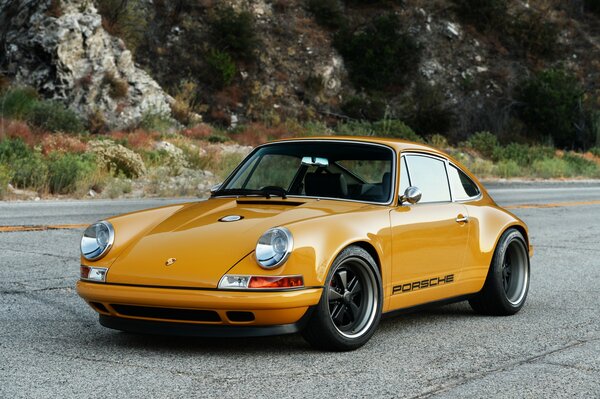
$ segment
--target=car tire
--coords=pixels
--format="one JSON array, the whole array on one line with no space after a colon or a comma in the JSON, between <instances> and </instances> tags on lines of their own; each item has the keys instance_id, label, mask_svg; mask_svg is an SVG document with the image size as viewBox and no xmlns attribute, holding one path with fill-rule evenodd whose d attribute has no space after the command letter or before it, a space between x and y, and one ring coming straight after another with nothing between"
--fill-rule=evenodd
<instances>
[{"instance_id":1,"label":"car tire","mask_svg":"<svg viewBox=\"0 0 600 399\"><path fill-rule=\"evenodd\" d=\"M496 247L484 286L481 291L468 300L474 311L480 314L505 316L517 313L522 307L526 299L529 287L530 264L526 241L521 233L515 229L507 229L502 235Z\"/></svg>"},{"instance_id":2,"label":"car tire","mask_svg":"<svg viewBox=\"0 0 600 399\"><path fill-rule=\"evenodd\" d=\"M319 303L314 309L306 326L302 332L303 337L314 347L318 349L336 351L347 351L359 348L369 340L375 331L380 321L383 297L380 272L374 260L368 252L357 246L349 246L340 253L333 263L327 277L324 290Z\"/></svg>"}]
</instances>

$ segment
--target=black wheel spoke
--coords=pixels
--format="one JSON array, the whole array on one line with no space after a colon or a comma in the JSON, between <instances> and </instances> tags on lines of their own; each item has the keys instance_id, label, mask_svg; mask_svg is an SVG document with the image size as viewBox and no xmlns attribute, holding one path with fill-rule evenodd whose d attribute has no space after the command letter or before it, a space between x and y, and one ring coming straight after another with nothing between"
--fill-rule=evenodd
<instances>
[{"instance_id":1,"label":"black wheel spoke","mask_svg":"<svg viewBox=\"0 0 600 399\"><path fill-rule=\"evenodd\" d=\"M343 317L346 312L346 306L343 304L339 304L334 309L331 314L334 322L337 326L342 326L343 321Z\"/></svg>"},{"instance_id":2,"label":"black wheel spoke","mask_svg":"<svg viewBox=\"0 0 600 399\"><path fill-rule=\"evenodd\" d=\"M355 303L351 302L350 301L349 308L353 323L356 319L357 321L360 315L360 309Z\"/></svg>"},{"instance_id":3,"label":"black wheel spoke","mask_svg":"<svg viewBox=\"0 0 600 399\"><path fill-rule=\"evenodd\" d=\"M346 291L348 286L347 276L347 272L346 270L342 270L338 272L338 276L342 285L343 290Z\"/></svg>"},{"instance_id":4,"label":"black wheel spoke","mask_svg":"<svg viewBox=\"0 0 600 399\"><path fill-rule=\"evenodd\" d=\"M362 286L358 278L355 278L351 283L349 286L350 286L349 291L353 298L355 296L362 291Z\"/></svg>"},{"instance_id":5,"label":"black wheel spoke","mask_svg":"<svg viewBox=\"0 0 600 399\"><path fill-rule=\"evenodd\" d=\"M338 301L342 300L343 298L343 297L335 288L331 287L329 287L329 297L328 295L329 302Z\"/></svg>"}]
</instances>

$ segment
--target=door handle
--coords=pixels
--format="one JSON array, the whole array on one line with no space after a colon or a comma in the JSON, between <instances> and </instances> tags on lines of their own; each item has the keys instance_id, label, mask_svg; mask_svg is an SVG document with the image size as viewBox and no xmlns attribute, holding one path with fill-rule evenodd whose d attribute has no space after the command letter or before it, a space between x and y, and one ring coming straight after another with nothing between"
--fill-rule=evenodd
<instances>
[{"instance_id":1,"label":"door handle","mask_svg":"<svg viewBox=\"0 0 600 399\"><path fill-rule=\"evenodd\" d=\"M459 214L455 220L458 223L467 223L469 222L469 218L466 216L461 215L463 214Z\"/></svg>"}]
</instances>

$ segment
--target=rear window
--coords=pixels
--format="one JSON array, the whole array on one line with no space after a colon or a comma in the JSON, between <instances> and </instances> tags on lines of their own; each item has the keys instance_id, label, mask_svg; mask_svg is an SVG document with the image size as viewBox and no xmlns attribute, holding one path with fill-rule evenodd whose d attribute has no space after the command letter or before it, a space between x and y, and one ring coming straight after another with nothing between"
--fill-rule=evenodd
<instances>
[{"instance_id":1,"label":"rear window","mask_svg":"<svg viewBox=\"0 0 600 399\"><path fill-rule=\"evenodd\" d=\"M476 185L466 174L456 167L451 164L448 171L449 181L451 186L453 198L456 200L466 200L477 196L481 193Z\"/></svg>"}]
</instances>

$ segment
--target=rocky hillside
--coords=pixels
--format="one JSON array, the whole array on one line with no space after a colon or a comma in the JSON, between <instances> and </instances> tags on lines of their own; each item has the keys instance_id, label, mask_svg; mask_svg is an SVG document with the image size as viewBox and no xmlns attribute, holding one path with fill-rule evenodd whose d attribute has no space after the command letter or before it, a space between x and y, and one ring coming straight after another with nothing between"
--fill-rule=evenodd
<instances>
[{"instance_id":1,"label":"rocky hillside","mask_svg":"<svg viewBox=\"0 0 600 399\"><path fill-rule=\"evenodd\" d=\"M86 118L91 132L112 128L133 128L150 115L173 118L183 125L195 125L200 119L226 128L257 121L273 127L287 120L304 121L318 119L331 125L348 120L402 120L423 137L439 133L456 142L477 131L491 131L505 141L552 142L561 147L591 147L600 139L600 9L599 0L403 0L153 0L0 0L0 73L13 84L34 86L43 97L60 100Z\"/></svg>"}]
</instances>

